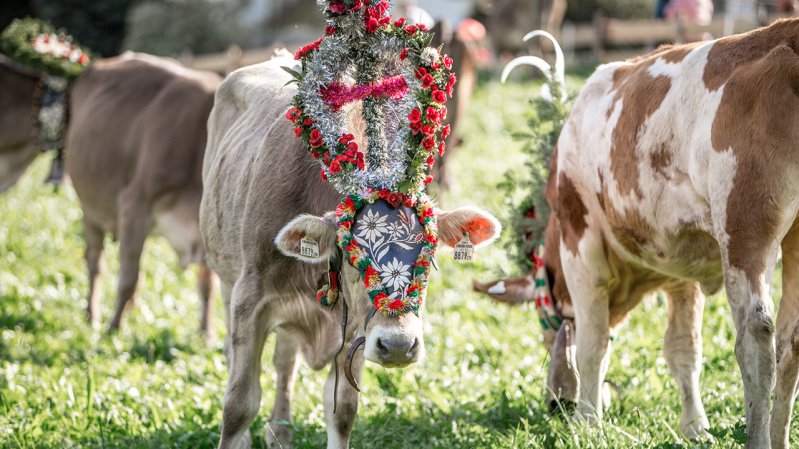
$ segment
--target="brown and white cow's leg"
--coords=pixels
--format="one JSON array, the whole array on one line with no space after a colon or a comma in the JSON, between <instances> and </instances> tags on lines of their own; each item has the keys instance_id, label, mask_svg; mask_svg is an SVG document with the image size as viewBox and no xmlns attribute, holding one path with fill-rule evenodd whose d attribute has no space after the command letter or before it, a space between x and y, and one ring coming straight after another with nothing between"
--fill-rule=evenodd
<instances>
[{"instance_id":1,"label":"brown and white cow's leg","mask_svg":"<svg viewBox=\"0 0 799 449\"><path fill-rule=\"evenodd\" d=\"M299 351L300 347L296 337L286 331L278 329L277 333L275 353L273 359L277 377L274 407L265 431L265 439L268 447L288 449L291 445L292 432L288 426L292 421L291 403L296 377L296 373L300 363Z\"/></svg>"},{"instance_id":2,"label":"brown and white cow's leg","mask_svg":"<svg viewBox=\"0 0 799 449\"><path fill-rule=\"evenodd\" d=\"M120 328L123 314L134 294L138 283L141 256L146 238L150 230L152 223L150 209L144 201L137 198L136 191L126 190L120 194L118 202L119 206L118 219L119 239L120 269L117 287L117 301L114 316L109 326L109 331L114 331Z\"/></svg>"},{"instance_id":3,"label":"brown and white cow's leg","mask_svg":"<svg viewBox=\"0 0 799 449\"><path fill-rule=\"evenodd\" d=\"M101 299L100 295L101 263L103 248L104 233L102 228L91 222L84 215L84 230L86 243L85 258L88 269L89 290L87 300L87 317L92 327L99 328L101 319L100 303Z\"/></svg>"},{"instance_id":4,"label":"brown and white cow's leg","mask_svg":"<svg viewBox=\"0 0 799 449\"><path fill-rule=\"evenodd\" d=\"M245 272L236 283L232 291L229 314L229 348L227 352L229 377L223 404L223 423L219 449L235 449L248 448L251 444L249 427L259 411L262 392L259 379L261 368L261 356L267 333L264 305L265 301L261 280L256 271L245 268Z\"/></svg>"},{"instance_id":5,"label":"brown and white cow's leg","mask_svg":"<svg viewBox=\"0 0 799 449\"><path fill-rule=\"evenodd\" d=\"M589 420L601 419L603 410L602 397L604 376L607 371L610 352L609 343L609 302L608 289L604 287L602 279L607 279L608 273L599 271L604 267L604 254L600 239L586 235L580 246L580 252L575 254L562 243L561 248L561 259L564 265L571 267L564 272L572 301L575 315L575 338L576 342L575 353L579 385L579 393L577 409L578 415Z\"/></svg>"},{"instance_id":6,"label":"brown and white cow's leg","mask_svg":"<svg viewBox=\"0 0 799 449\"><path fill-rule=\"evenodd\" d=\"M748 440L746 449L770 449L769 416L771 394L775 380L775 363L774 326L772 320L772 307L767 279L773 272L774 259L766 254L752 254L751 258L760 257L765 268L755 276L725 262L725 284L736 327L736 334L735 354L743 379Z\"/></svg>"},{"instance_id":7,"label":"brown and white cow's leg","mask_svg":"<svg viewBox=\"0 0 799 449\"><path fill-rule=\"evenodd\" d=\"M205 335L206 341L210 343L215 341L216 337L213 324L213 296L212 298L214 277L213 271L206 264L200 264L197 270L197 284L200 295L201 303L201 316L200 331Z\"/></svg>"},{"instance_id":8,"label":"brown and white cow's leg","mask_svg":"<svg viewBox=\"0 0 799 449\"><path fill-rule=\"evenodd\" d=\"M771 430L772 449L785 449L789 447L789 429L799 374L799 225L795 225L791 233L782 242L783 258L783 294L780 302L776 325L776 354L777 374L775 392L775 400L772 413Z\"/></svg>"},{"instance_id":9,"label":"brown and white cow's leg","mask_svg":"<svg viewBox=\"0 0 799 449\"><path fill-rule=\"evenodd\" d=\"M682 409L680 424L680 430L690 441L713 441L712 437L707 431L709 424L700 396L699 384L702 362L702 341L701 328L705 298L698 283L689 283L668 288L669 302L668 324L664 345L664 354L671 372L679 387Z\"/></svg>"},{"instance_id":10,"label":"brown and white cow's leg","mask_svg":"<svg viewBox=\"0 0 799 449\"><path fill-rule=\"evenodd\" d=\"M350 384L347 380L344 372L346 361L346 345L344 350L337 355L338 377L338 389L336 393L336 410L333 414L334 404L334 389L336 376L335 365L332 365L324 388L324 404L327 429L327 449L344 449L348 448L351 433L357 413L359 394ZM352 361L352 373L356 381L360 383L364 360L363 351L356 351Z\"/></svg>"}]
</instances>

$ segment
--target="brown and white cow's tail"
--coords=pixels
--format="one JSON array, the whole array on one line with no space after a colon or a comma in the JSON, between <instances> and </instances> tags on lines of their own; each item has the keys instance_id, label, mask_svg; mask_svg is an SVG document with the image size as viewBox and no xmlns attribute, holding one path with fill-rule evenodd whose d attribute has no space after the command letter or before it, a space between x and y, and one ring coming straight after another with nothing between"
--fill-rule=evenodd
<instances>
[{"instance_id":1,"label":"brown and white cow's tail","mask_svg":"<svg viewBox=\"0 0 799 449\"><path fill-rule=\"evenodd\" d=\"M504 84L512 70L521 65L529 65L537 68L542 71L548 81L541 89L541 95L549 101L554 101L565 102L567 96L565 86L565 62L563 52L555 38L549 33L543 30L536 30L525 35L523 39L525 42L537 36L543 37L551 41L555 51L555 64L554 69L547 61L535 56L523 56L515 58L505 66L501 75L501 80ZM553 93L558 94L557 99Z\"/></svg>"}]
</instances>

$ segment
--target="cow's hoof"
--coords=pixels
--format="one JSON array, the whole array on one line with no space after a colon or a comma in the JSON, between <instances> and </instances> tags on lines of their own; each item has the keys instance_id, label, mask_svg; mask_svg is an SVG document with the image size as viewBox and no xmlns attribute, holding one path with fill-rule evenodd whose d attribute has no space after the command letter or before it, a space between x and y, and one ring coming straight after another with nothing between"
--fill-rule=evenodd
<instances>
[{"instance_id":1,"label":"cow's hoof","mask_svg":"<svg viewBox=\"0 0 799 449\"><path fill-rule=\"evenodd\" d=\"M549 404L549 408L550 414L555 415L565 414L565 416L569 416L573 414L573 413L576 408L576 402L571 401L566 399L552 399Z\"/></svg>"},{"instance_id":2,"label":"cow's hoof","mask_svg":"<svg viewBox=\"0 0 799 449\"><path fill-rule=\"evenodd\" d=\"M714 437L704 429L700 428L698 429L687 429L683 432L687 439L691 442L695 444L711 444L715 442Z\"/></svg>"},{"instance_id":3,"label":"cow's hoof","mask_svg":"<svg viewBox=\"0 0 799 449\"><path fill-rule=\"evenodd\" d=\"M264 429L264 438L267 444L267 448L273 449L272 448L291 449L292 430L285 424L274 422L268 422Z\"/></svg>"}]
</instances>

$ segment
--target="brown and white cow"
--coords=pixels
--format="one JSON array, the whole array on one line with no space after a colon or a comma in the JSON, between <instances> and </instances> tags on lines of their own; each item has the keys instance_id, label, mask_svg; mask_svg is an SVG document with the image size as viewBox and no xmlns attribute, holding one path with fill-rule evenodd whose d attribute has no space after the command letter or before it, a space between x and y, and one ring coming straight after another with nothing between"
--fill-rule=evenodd
<instances>
[{"instance_id":1,"label":"brown and white cow","mask_svg":"<svg viewBox=\"0 0 799 449\"><path fill-rule=\"evenodd\" d=\"M71 89L70 125L67 133L65 157L68 173L81 202L87 247L86 256L89 272L88 316L93 325L100 325L99 264L103 248L104 235L110 233L120 240L120 273L117 292L117 307L109 329L118 329L126 305L132 297L137 283L140 257L146 237L152 230L163 234L177 251L182 265L200 262L199 285L203 306L201 329L208 334L212 333L210 294L212 273L204 264L204 251L199 234L199 205L202 192L201 170L206 138L206 122L212 106L214 92L221 79L217 74L186 69L173 61L142 54L127 53L121 56L96 62L77 79ZM34 101L41 75L0 57L0 191L12 185L39 153L34 132Z\"/></svg>"},{"instance_id":2,"label":"brown and white cow","mask_svg":"<svg viewBox=\"0 0 799 449\"><path fill-rule=\"evenodd\" d=\"M580 379L578 411L583 417L600 418L602 413L598 398L610 355L609 335L648 292L662 288L670 297L669 320L664 349L668 364L679 385L682 403L681 431L691 438L707 438L708 421L701 403L698 382L701 366L701 322L705 293L715 292L725 285L737 332L735 351L744 382L748 448L788 448L788 430L799 369L799 151L799 19L780 21L766 28L709 42L663 48L629 61L603 65L587 80L561 133L547 186L547 199L553 209L547 243L547 264L569 288L561 291L559 299L572 305L576 327L576 364ZM770 283L780 248L783 256L783 293L776 325L772 321ZM776 383L775 402L769 418L770 396Z\"/></svg>"},{"instance_id":3,"label":"brown and white cow","mask_svg":"<svg viewBox=\"0 0 799 449\"><path fill-rule=\"evenodd\" d=\"M342 197L319 177L319 165L293 134L293 126L285 117L297 88L286 83L292 78L280 67L296 64L286 52L269 61L235 71L220 85L209 121L209 138L204 167L205 190L201 210L201 228L210 266L219 274L225 307L228 332L225 342L229 368L229 381L224 399L221 449L250 446L249 426L258 412L261 399L260 373L262 348L269 333L277 333L274 363L277 374L276 397L266 435L268 443L289 447L291 432L283 423L291 421L290 403L300 351L312 369L322 369L336 358L338 369L331 369L323 391L329 448L347 448L357 409L358 393L349 382L341 381L335 390L337 375L344 373L346 351L338 351L358 337L365 337L364 351L356 353L352 364L355 378L359 378L364 358L385 366L403 366L419 360L424 354L421 316L410 314L391 319L378 312L371 317L372 306L357 271L337 255L335 216L333 212ZM449 212L438 212L439 240L454 245L468 229L474 243L492 241L500 231L494 216L475 208L464 208ZM342 265L342 292L350 309L345 335L341 331L342 306L326 309L316 302L317 285L330 259ZM304 237L319 242L319 257L311 258L300 256L300 242ZM363 136L359 114L350 114L356 140ZM338 404L333 414L334 397Z\"/></svg>"}]
</instances>

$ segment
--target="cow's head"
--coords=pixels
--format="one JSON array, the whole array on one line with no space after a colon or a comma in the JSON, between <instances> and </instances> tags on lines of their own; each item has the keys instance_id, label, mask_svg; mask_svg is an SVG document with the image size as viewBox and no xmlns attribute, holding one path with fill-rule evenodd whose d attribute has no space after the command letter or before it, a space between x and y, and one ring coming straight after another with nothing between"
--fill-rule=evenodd
<instances>
[{"instance_id":1,"label":"cow's head","mask_svg":"<svg viewBox=\"0 0 799 449\"><path fill-rule=\"evenodd\" d=\"M340 267L342 293L350 311L350 318L358 322L358 336L364 337L365 359L387 367L402 367L420 360L424 355L422 321L426 282L419 293L418 307L406 313L385 313L391 308L376 308L377 303L369 293L365 276L344 254L348 251L338 245L342 238L335 214L331 212L323 216L301 215L292 220L281 230L276 239L277 246L285 254L311 264L329 263L332 267ZM399 306L413 281L416 270L423 269L415 262L421 252L430 251L417 209L403 205L391 206L388 201L378 200L360 208L354 218L350 233L359 247L370 256L371 263L366 276L378 276L389 296L383 303L388 307ZM448 211L436 210L434 218L438 226L438 240L449 246L455 246L466 234L474 245L487 244L499 235L500 225L492 215L478 208L469 207ZM303 252L302 240L318 242L318 253Z\"/></svg>"}]
</instances>

